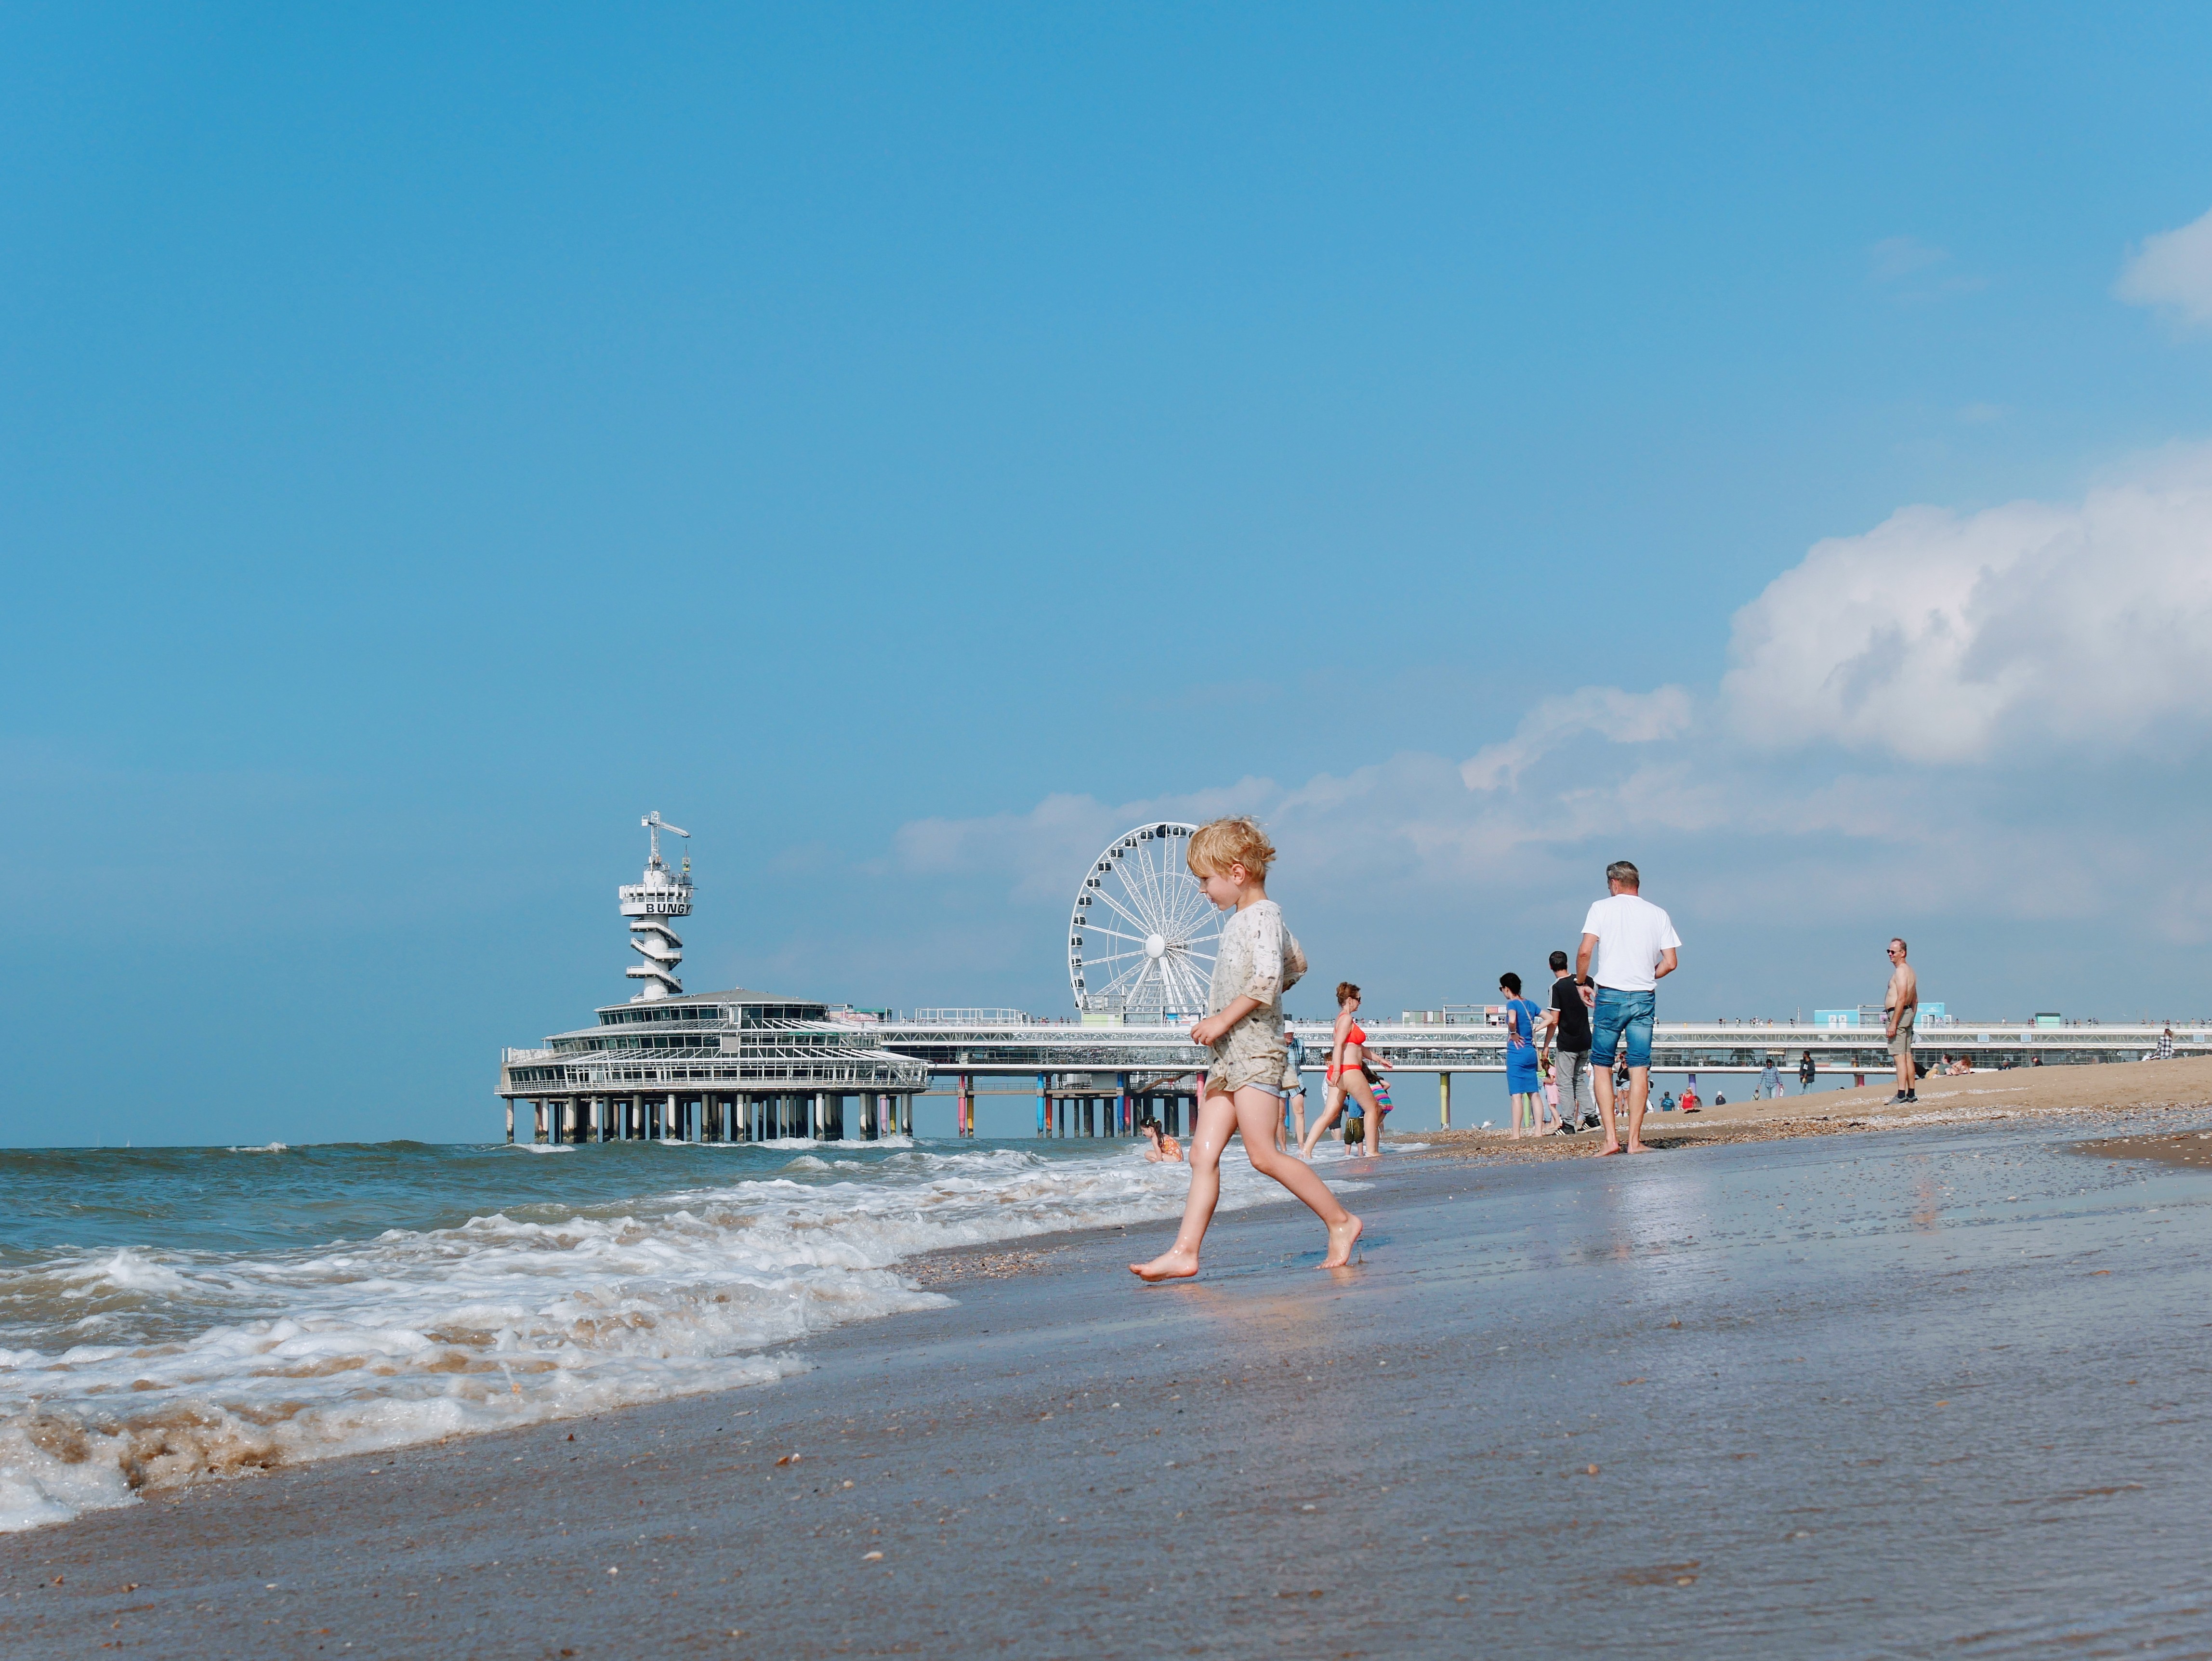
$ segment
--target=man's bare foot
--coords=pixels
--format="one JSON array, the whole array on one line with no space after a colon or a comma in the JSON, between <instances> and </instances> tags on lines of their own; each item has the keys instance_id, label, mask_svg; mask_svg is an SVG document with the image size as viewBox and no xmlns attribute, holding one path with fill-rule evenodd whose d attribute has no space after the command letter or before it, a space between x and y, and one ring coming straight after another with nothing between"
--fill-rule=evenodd
<instances>
[{"instance_id":1,"label":"man's bare foot","mask_svg":"<svg viewBox=\"0 0 2212 1661\"><path fill-rule=\"evenodd\" d=\"M1619 1141L1609 1141L1595 1151L1592 1157L1601 1157L1605 1155L1618 1154L1623 1152Z\"/></svg>"},{"instance_id":2,"label":"man's bare foot","mask_svg":"<svg viewBox=\"0 0 2212 1661\"><path fill-rule=\"evenodd\" d=\"M1170 1279L1194 1277L1198 1271L1199 1259L1197 1252L1172 1248L1147 1263L1130 1265L1131 1272L1143 1281L1154 1283Z\"/></svg>"},{"instance_id":3,"label":"man's bare foot","mask_svg":"<svg viewBox=\"0 0 2212 1661\"><path fill-rule=\"evenodd\" d=\"M1630 1153L1638 1153L1649 1152L1649 1147L1639 1141L1632 1140L1626 1146L1626 1152Z\"/></svg>"},{"instance_id":4,"label":"man's bare foot","mask_svg":"<svg viewBox=\"0 0 2212 1661\"><path fill-rule=\"evenodd\" d=\"M1363 1221L1356 1215L1348 1214L1343 1224L1329 1226L1328 1231L1330 1243L1329 1250L1319 1267L1328 1269L1344 1266L1349 1260L1352 1248L1363 1232Z\"/></svg>"}]
</instances>

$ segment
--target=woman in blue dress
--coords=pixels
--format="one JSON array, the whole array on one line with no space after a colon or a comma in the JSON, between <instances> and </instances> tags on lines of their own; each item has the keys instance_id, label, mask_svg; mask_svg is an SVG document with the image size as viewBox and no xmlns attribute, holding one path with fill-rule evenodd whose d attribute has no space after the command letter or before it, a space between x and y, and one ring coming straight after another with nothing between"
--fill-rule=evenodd
<instances>
[{"instance_id":1,"label":"woman in blue dress","mask_svg":"<svg viewBox=\"0 0 2212 1661\"><path fill-rule=\"evenodd\" d=\"M1513 1137L1523 1135L1524 1112L1527 1135L1543 1135L1542 1089L1534 1029L1542 1014L1536 1003L1522 996L1522 982L1517 974L1509 971L1501 977L1499 987L1507 995L1506 1013L1509 1032L1506 1050L1507 1080L1511 1105Z\"/></svg>"}]
</instances>

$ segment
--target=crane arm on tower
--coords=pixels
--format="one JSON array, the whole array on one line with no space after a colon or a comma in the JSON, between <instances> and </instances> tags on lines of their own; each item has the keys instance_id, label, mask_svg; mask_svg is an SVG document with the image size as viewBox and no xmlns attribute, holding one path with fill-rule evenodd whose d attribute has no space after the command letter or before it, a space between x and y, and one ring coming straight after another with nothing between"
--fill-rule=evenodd
<instances>
[{"instance_id":1,"label":"crane arm on tower","mask_svg":"<svg viewBox=\"0 0 2212 1661\"><path fill-rule=\"evenodd\" d=\"M686 830L672 825L663 819L658 810L653 810L641 818L641 826L648 829L650 838L650 864L656 867L661 865L658 845L658 836L663 830L688 839L691 834Z\"/></svg>"}]
</instances>

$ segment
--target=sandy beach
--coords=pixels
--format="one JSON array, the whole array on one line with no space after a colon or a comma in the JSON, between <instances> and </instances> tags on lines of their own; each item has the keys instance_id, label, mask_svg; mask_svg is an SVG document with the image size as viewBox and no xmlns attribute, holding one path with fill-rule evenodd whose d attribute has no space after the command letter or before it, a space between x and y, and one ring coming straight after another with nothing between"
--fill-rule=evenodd
<instances>
[{"instance_id":1,"label":"sandy beach","mask_svg":"<svg viewBox=\"0 0 2212 1661\"><path fill-rule=\"evenodd\" d=\"M2212 1129L2212 1062L1928 1080L1919 1109L1881 1110L1875 1090L1654 1118L1662 1147L1650 1158L1571 1160L1590 1140L1516 1145L1480 1132L1411 1138L1352 1200L1370 1226L1354 1267L1319 1272L1320 1231L1289 1204L1223 1217L1200 1281L1143 1289L1122 1266L1158 1249L1170 1227L1096 1230L924 1261L915 1274L957 1305L839 1329L795 1347L811 1370L784 1382L151 1496L144 1504L0 1540L0 1654L473 1656L1917 1654L2206 1653L2212 1591L2198 1537L2208 1455L2202 1348L2211 1215L2203 1175L2113 1140L2175 1145Z\"/></svg>"}]
</instances>

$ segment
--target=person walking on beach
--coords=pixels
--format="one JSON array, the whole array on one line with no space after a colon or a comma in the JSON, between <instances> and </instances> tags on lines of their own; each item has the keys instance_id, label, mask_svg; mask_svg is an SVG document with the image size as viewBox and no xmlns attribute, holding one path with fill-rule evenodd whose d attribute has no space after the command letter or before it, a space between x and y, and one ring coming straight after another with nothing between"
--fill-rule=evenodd
<instances>
[{"instance_id":1,"label":"person walking on beach","mask_svg":"<svg viewBox=\"0 0 2212 1661\"><path fill-rule=\"evenodd\" d=\"M1522 981L1516 973L1508 971L1499 978L1498 989L1507 995L1505 1008L1508 1032L1505 1056L1513 1137L1523 1135L1524 1113L1528 1135L1541 1135L1543 1120L1541 1084L1535 1028L1543 1015L1534 1001L1522 997Z\"/></svg>"},{"instance_id":2,"label":"person walking on beach","mask_svg":"<svg viewBox=\"0 0 2212 1661\"><path fill-rule=\"evenodd\" d=\"M1802 1052L1798 1071L1801 1086L1801 1094L1808 1093L1812 1091L1816 1077L1816 1064L1808 1048Z\"/></svg>"},{"instance_id":3,"label":"person walking on beach","mask_svg":"<svg viewBox=\"0 0 2212 1661\"><path fill-rule=\"evenodd\" d=\"M1635 864L1621 860L1607 867L1608 897L1592 904L1586 916L1577 960L1577 974L1594 978L1597 989L1593 1010L1592 1062L1600 1070L1597 1086L1605 1142L1595 1153L1600 1156L1622 1153L1613 1116L1613 1068L1617 1051L1629 1073L1627 1153L1646 1152L1640 1133L1648 1098L1656 982L1678 968L1680 941L1667 912L1640 897L1640 874Z\"/></svg>"},{"instance_id":4,"label":"person walking on beach","mask_svg":"<svg viewBox=\"0 0 2212 1661\"><path fill-rule=\"evenodd\" d=\"M1344 1109L1348 1098L1360 1105L1364 1130L1364 1153L1370 1157L1378 1156L1382 1115L1368 1081L1366 1068L1370 1065L1389 1071L1392 1063L1367 1053L1365 1031L1357 1023L1362 989L1345 981L1336 987L1339 1007L1332 1042L1331 1057L1325 1075L1326 1087L1322 1115L1308 1131L1299 1153L1306 1159Z\"/></svg>"},{"instance_id":5,"label":"person walking on beach","mask_svg":"<svg viewBox=\"0 0 2212 1661\"><path fill-rule=\"evenodd\" d=\"M1279 1151L1287 1152L1289 1145L1303 1143L1305 1124L1305 1091L1303 1071L1304 1049L1302 1039L1286 1025L1285 1030L1285 1066L1283 1083L1290 1111L1294 1119L1294 1132L1290 1144L1285 1141L1281 1124L1279 1119L1277 1142Z\"/></svg>"},{"instance_id":6,"label":"person walking on beach","mask_svg":"<svg viewBox=\"0 0 2212 1661\"><path fill-rule=\"evenodd\" d=\"M1907 945L1902 938L1892 938L1887 950L1893 969L1885 995L1886 1037L1896 1062L1898 1086L1890 1105L1917 1102L1917 1082L1912 1049L1917 1008L1917 976L1907 962Z\"/></svg>"},{"instance_id":7,"label":"person walking on beach","mask_svg":"<svg viewBox=\"0 0 2212 1661\"><path fill-rule=\"evenodd\" d=\"M1597 1112L1590 1067L1591 1030L1589 1010L1595 990L1571 971L1567 953L1554 950L1548 961L1555 977L1550 993L1550 1007L1545 1014L1542 1049L1549 1056L1556 1045L1554 1072L1562 1128L1574 1129L1586 1116L1595 1121Z\"/></svg>"},{"instance_id":8,"label":"person walking on beach","mask_svg":"<svg viewBox=\"0 0 2212 1661\"><path fill-rule=\"evenodd\" d=\"M1781 1089L1778 1071L1771 1055L1766 1059L1759 1076L1755 1097L1771 1100L1779 1099Z\"/></svg>"},{"instance_id":9,"label":"person walking on beach","mask_svg":"<svg viewBox=\"0 0 2212 1661\"><path fill-rule=\"evenodd\" d=\"M1323 1222L1328 1238L1321 1268L1344 1266L1362 1230L1360 1219L1345 1208L1309 1165L1276 1150L1273 1134L1283 1112L1282 994L1306 970L1304 957L1263 886L1276 851L1257 824L1248 817L1213 820L1192 834L1186 861L1215 907L1234 912L1219 939L1206 1017L1191 1029L1191 1041L1212 1053L1188 1157L1191 1182L1182 1224L1171 1248L1147 1263L1131 1263L1131 1273L1149 1282L1196 1275L1201 1245L1220 1195L1219 1160L1231 1135L1241 1135L1252 1167L1284 1185Z\"/></svg>"}]
</instances>

